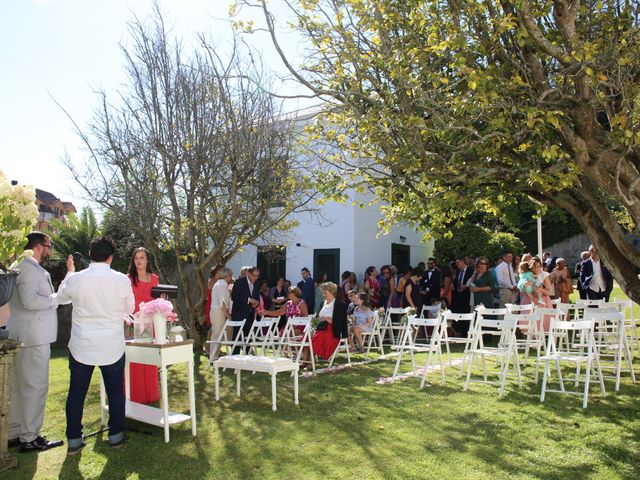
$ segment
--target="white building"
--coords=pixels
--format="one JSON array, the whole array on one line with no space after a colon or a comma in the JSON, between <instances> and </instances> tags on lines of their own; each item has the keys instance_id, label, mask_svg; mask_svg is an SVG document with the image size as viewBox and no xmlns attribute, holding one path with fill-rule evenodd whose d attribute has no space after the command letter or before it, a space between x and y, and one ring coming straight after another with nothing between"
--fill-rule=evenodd
<instances>
[{"instance_id":1,"label":"white building","mask_svg":"<svg viewBox=\"0 0 640 480\"><path fill-rule=\"evenodd\" d=\"M372 206L359 207L357 203L362 202L366 205L369 199L358 195L355 205L328 202L321 206L322 220L309 213L302 214L298 217L299 225L286 233L281 242L283 247L279 252L272 248L245 247L243 251L234 256L228 264L236 276L243 265L257 265L261 270L261 279L267 279L271 285L280 276L287 278L295 285L301 278L300 272L303 267L308 267L314 278L318 279L321 273L326 272L330 280L340 284L340 274L346 270L356 272L360 283L367 267L373 265L379 269L382 265L393 264L400 268L410 265L414 266L421 261L425 262L433 252L433 241L423 242L420 234L406 226L393 229L387 234L378 236L378 222L383 218L379 208Z\"/></svg>"}]
</instances>

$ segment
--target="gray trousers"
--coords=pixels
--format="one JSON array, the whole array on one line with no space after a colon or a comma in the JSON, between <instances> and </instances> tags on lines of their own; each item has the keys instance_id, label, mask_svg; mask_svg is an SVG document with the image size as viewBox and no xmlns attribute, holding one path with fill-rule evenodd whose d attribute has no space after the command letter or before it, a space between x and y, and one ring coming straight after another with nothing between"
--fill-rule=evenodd
<instances>
[{"instance_id":1,"label":"gray trousers","mask_svg":"<svg viewBox=\"0 0 640 480\"><path fill-rule=\"evenodd\" d=\"M12 389L9 422L9 440L18 438L23 442L33 441L39 435L43 423L49 383L50 344L22 347L15 356L11 376Z\"/></svg>"},{"instance_id":2,"label":"gray trousers","mask_svg":"<svg viewBox=\"0 0 640 480\"><path fill-rule=\"evenodd\" d=\"M503 288L499 288L499 308L505 308L505 304L510 303L514 303L515 295L513 290Z\"/></svg>"}]
</instances>

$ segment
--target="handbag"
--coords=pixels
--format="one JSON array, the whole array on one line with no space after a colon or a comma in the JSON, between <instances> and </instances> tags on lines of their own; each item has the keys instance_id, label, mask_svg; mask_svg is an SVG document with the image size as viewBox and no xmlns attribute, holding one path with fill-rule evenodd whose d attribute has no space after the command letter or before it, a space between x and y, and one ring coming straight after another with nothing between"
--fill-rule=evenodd
<instances>
[{"instance_id":1,"label":"handbag","mask_svg":"<svg viewBox=\"0 0 640 480\"><path fill-rule=\"evenodd\" d=\"M324 320L323 320L319 322L316 327L316 330L326 330L328 327L328 321Z\"/></svg>"}]
</instances>

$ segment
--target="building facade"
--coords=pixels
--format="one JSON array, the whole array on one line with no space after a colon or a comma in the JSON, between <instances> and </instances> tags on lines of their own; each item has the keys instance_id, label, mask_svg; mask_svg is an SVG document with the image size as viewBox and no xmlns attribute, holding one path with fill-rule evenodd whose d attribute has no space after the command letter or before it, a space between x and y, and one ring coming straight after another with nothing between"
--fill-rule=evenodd
<instances>
[{"instance_id":1,"label":"building facade","mask_svg":"<svg viewBox=\"0 0 640 480\"><path fill-rule=\"evenodd\" d=\"M36 188L36 205L38 206L39 216L36 225L36 230L46 233L53 230L51 223L55 219L66 223L66 215L78 212L72 202L64 202L53 194L49 192L42 190Z\"/></svg>"},{"instance_id":2,"label":"building facade","mask_svg":"<svg viewBox=\"0 0 640 480\"><path fill-rule=\"evenodd\" d=\"M243 265L257 265L261 270L261 279L267 280L271 286L279 276L285 277L295 285L301 278L301 269L307 266L316 280L325 272L330 280L339 284L341 273L348 270L356 273L360 283L367 267L373 265L379 269L382 265L391 264L401 268L426 260L433 252L433 241L423 241L422 236L406 225L393 228L386 234L379 234L378 222L384 218L377 205L368 206L369 197L355 194L352 203L343 204L328 202L321 206L321 215L306 213L296 216L299 224L284 235L279 246L248 246L229 261L228 265L236 277ZM366 205L362 209L360 203Z\"/></svg>"}]
</instances>

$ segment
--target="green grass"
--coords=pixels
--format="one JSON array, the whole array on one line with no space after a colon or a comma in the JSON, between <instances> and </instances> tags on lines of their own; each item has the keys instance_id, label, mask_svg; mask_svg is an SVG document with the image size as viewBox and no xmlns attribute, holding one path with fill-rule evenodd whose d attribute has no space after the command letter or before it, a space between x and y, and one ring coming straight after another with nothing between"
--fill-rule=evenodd
<instances>
[{"instance_id":1,"label":"green grass","mask_svg":"<svg viewBox=\"0 0 640 480\"><path fill-rule=\"evenodd\" d=\"M60 478L145 479L317 479L418 479L639 479L640 471L640 384L632 384L625 375L619 392L613 392L613 381L607 381L609 395L602 397L594 387L587 411L581 408L581 398L551 394L545 403L539 403L540 386L534 383L531 366L524 370L523 389L510 382L505 397L498 398L497 386L474 384L464 393L458 368L447 368L445 381L431 373L431 384L419 391L419 379L412 378L392 385L377 385L377 378L392 374L394 360L389 359L313 378L300 378L300 407L293 406L292 379L285 374L278 375L278 412L271 412L270 385L267 375L243 373L242 398L235 397L235 383L232 372L222 374L221 403L214 402L213 373L200 364L196 369L198 436L192 438L188 422L171 429L171 442L165 445L161 429L128 420L130 443L116 451L108 447L106 434L90 438L82 454L67 458L65 447L37 454L17 454L19 467L0 476L11 480ZM64 406L68 381L66 351L57 349L52 360L50 390L45 419L45 433L52 438L64 438ZM185 368L176 365L169 370L172 410L188 411ZM98 430L100 421L96 374L85 408L85 433ZM410 361L405 361L403 371L410 370Z\"/></svg>"}]
</instances>

